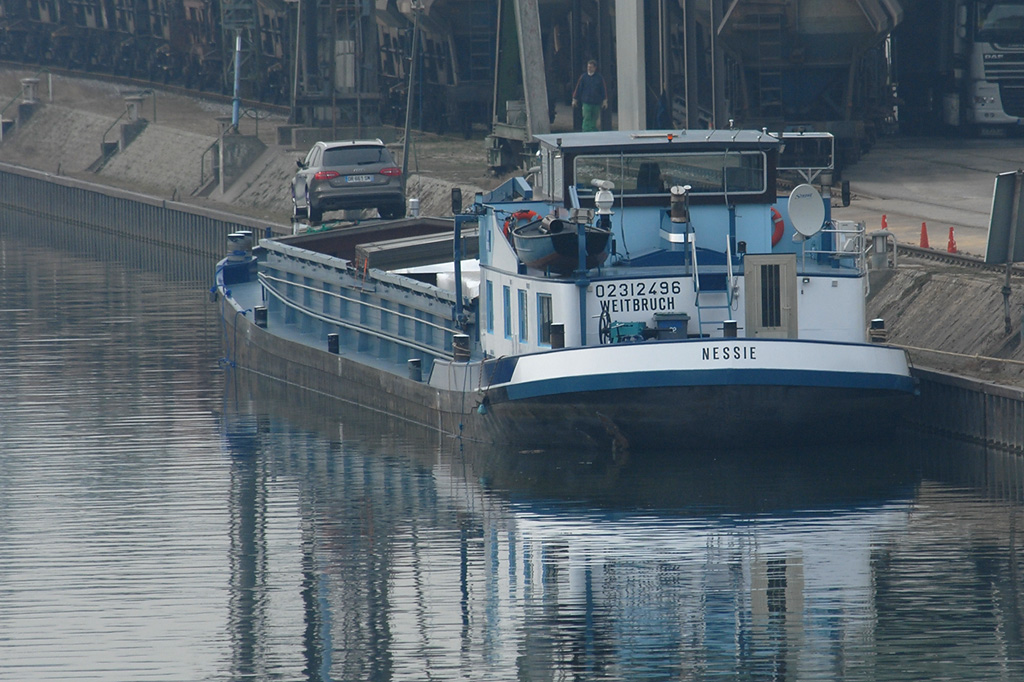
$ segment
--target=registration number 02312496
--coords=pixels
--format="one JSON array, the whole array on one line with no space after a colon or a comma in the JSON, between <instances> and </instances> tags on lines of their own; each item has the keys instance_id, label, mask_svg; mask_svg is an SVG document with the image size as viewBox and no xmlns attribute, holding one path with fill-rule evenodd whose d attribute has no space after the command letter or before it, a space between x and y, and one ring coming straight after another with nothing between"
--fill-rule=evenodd
<instances>
[{"instance_id":1,"label":"registration number 02312496","mask_svg":"<svg viewBox=\"0 0 1024 682\"><path fill-rule=\"evenodd\" d=\"M631 298L650 296L656 296L677 295L683 292L682 280L632 280L594 284L594 293L598 299Z\"/></svg>"}]
</instances>

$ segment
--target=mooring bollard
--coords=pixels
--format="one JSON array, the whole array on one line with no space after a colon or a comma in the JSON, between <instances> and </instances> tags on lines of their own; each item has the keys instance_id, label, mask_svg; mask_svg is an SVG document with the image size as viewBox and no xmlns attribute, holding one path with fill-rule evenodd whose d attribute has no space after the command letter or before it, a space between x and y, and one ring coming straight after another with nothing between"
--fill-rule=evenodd
<instances>
[{"instance_id":1,"label":"mooring bollard","mask_svg":"<svg viewBox=\"0 0 1024 682\"><path fill-rule=\"evenodd\" d=\"M457 334L453 336L453 359L457 362L468 362L470 358L470 343L469 336L464 334Z\"/></svg>"},{"instance_id":2,"label":"mooring bollard","mask_svg":"<svg viewBox=\"0 0 1024 682\"><path fill-rule=\"evenodd\" d=\"M557 349L564 348L565 344L565 337L564 324L560 323L550 323L550 343L552 349Z\"/></svg>"},{"instance_id":3,"label":"mooring bollard","mask_svg":"<svg viewBox=\"0 0 1024 682\"><path fill-rule=\"evenodd\" d=\"M885 327L884 319L879 318L875 318L870 321L869 336L870 343L885 343L888 338L888 333Z\"/></svg>"}]
</instances>

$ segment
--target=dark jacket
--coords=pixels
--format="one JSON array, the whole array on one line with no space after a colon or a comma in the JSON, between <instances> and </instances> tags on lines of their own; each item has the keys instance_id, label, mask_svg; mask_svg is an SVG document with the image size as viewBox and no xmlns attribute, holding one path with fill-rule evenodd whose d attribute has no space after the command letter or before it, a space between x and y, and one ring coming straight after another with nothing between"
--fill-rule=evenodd
<instances>
[{"instance_id":1,"label":"dark jacket","mask_svg":"<svg viewBox=\"0 0 1024 682\"><path fill-rule=\"evenodd\" d=\"M572 98L587 104L602 104L607 98L607 92L604 80L600 73L595 72L593 75L586 73L582 74L573 92Z\"/></svg>"}]
</instances>

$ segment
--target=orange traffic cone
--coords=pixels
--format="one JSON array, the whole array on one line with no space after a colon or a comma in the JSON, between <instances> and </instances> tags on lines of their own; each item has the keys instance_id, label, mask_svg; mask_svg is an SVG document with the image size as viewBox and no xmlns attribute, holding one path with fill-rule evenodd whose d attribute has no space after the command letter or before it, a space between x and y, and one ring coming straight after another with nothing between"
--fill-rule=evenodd
<instances>
[{"instance_id":1,"label":"orange traffic cone","mask_svg":"<svg viewBox=\"0 0 1024 682\"><path fill-rule=\"evenodd\" d=\"M921 228L920 239L920 248L930 248L929 243L927 232L926 223L922 222Z\"/></svg>"},{"instance_id":2,"label":"orange traffic cone","mask_svg":"<svg viewBox=\"0 0 1024 682\"><path fill-rule=\"evenodd\" d=\"M951 226L949 229L949 234L947 248L948 253L954 254L958 252L956 243L954 237L954 228Z\"/></svg>"},{"instance_id":3,"label":"orange traffic cone","mask_svg":"<svg viewBox=\"0 0 1024 682\"><path fill-rule=\"evenodd\" d=\"M888 225L887 224L887 217L884 213L881 218L881 229L887 229Z\"/></svg>"}]
</instances>

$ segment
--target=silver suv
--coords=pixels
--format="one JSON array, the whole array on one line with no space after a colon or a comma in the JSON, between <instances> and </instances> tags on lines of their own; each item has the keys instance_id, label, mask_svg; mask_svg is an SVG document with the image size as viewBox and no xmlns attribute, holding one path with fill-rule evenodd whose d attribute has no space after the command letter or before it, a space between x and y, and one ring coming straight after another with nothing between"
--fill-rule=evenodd
<instances>
[{"instance_id":1,"label":"silver suv","mask_svg":"<svg viewBox=\"0 0 1024 682\"><path fill-rule=\"evenodd\" d=\"M298 171L293 179L291 188L294 219L305 215L312 222L320 222L325 211L376 208L382 218L391 219L405 217L405 195L402 174L392 155L380 139L324 142L317 141L305 157L297 161Z\"/></svg>"}]
</instances>

